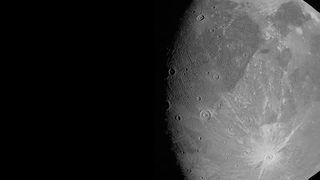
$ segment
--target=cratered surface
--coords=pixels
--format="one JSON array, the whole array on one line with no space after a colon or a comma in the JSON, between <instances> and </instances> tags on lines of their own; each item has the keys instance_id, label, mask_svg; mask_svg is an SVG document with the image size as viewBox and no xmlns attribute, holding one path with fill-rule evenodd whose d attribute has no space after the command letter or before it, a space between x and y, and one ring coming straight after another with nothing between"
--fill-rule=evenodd
<instances>
[{"instance_id":1,"label":"cratered surface","mask_svg":"<svg viewBox=\"0 0 320 180\"><path fill-rule=\"evenodd\" d=\"M297 180L306 179L319 170L320 157L320 16L318 12L303 1L293 0L204 0L199 3L195 3L188 14L178 38L173 60L170 64L176 71L168 77L169 87L168 91L172 114L179 114L182 118L171 122L173 139L179 150L184 168L188 169L191 178L229 180L233 179L242 180L275 180L286 179Z\"/></svg>"}]
</instances>

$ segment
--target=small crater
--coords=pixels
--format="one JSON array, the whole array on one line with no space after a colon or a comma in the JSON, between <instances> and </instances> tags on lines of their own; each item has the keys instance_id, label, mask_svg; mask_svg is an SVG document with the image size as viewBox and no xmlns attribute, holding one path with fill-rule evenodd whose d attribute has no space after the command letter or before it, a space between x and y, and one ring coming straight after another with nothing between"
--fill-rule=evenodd
<instances>
[{"instance_id":1,"label":"small crater","mask_svg":"<svg viewBox=\"0 0 320 180\"><path fill-rule=\"evenodd\" d=\"M166 109L169 110L172 108L172 104L170 100L167 100L166 103Z\"/></svg>"},{"instance_id":2,"label":"small crater","mask_svg":"<svg viewBox=\"0 0 320 180\"><path fill-rule=\"evenodd\" d=\"M215 103L213 107L215 113L216 112L217 112L221 110L223 106L223 102L219 101Z\"/></svg>"},{"instance_id":3,"label":"small crater","mask_svg":"<svg viewBox=\"0 0 320 180\"><path fill-rule=\"evenodd\" d=\"M212 75L212 79L215 80L219 80L220 79L220 75L216 73Z\"/></svg>"},{"instance_id":4,"label":"small crater","mask_svg":"<svg viewBox=\"0 0 320 180\"><path fill-rule=\"evenodd\" d=\"M176 115L175 118L177 121L181 121L182 117L180 115Z\"/></svg>"},{"instance_id":5,"label":"small crater","mask_svg":"<svg viewBox=\"0 0 320 180\"><path fill-rule=\"evenodd\" d=\"M201 15L198 15L196 19L198 20L196 21L201 21L205 19L203 18L205 18L203 14L199 14Z\"/></svg>"},{"instance_id":6,"label":"small crater","mask_svg":"<svg viewBox=\"0 0 320 180\"><path fill-rule=\"evenodd\" d=\"M206 121L210 120L211 119L211 115L210 111L206 110L202 110L200 113L200 119Z\"/></svg>"},{"instance_id":7,"label":"small crater","mask_svg":"<svg viewBox=\"0 0 320 180\"><path fill-rule=\"evenodd\" d=\"M210 30L211 33L215 33L216 30L213 28L211 29Z\"/></svg>"},{"instance_id":8,"label":"small crater","mask_svg":"<svg viewBox=\"0 0 320 180\"><path fill-rule=\"evenodd\" d=\"M274 156L271 154L268 155L264 158L269 161L273 160Z\"/></svg>"},{"instance_id":9,"label":"small crater","mask_svg":"<svg viewBox=\"0 0 320 180\"><path fill-rule=\"evenodd\" d=\"M208 73L207 71L208 77L209 75L210 80L217 81L221 79L221 77L219 73L215 71L209 71Z\"/></svg>"},{"instance_id":10,"label":"small crater","mask_svg":"<svg viewBox=\"0 0 320 180\"><path fill-rule=\"evenodd\" d=\"M169 75L171 76L175 75L176 71L174 68L170 68L169 71Z\"/></svg>"},{"instance_id":11,"label":"small crater","mask_svg":"<svg viewBox=\"0 0 320 180\"><path fill-rule=\"evenodd\" d=\"M230 136L234 136L235 134L234 129L232 127L228 127L226 130L227 132Z\"/></svg>"}]
</instances>

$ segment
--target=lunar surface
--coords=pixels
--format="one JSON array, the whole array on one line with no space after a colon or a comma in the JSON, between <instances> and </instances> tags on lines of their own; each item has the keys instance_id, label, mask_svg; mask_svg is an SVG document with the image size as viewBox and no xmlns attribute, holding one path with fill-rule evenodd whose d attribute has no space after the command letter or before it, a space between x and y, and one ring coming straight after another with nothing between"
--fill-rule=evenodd
<instances>
[{"instance_id":1,"label":"lunar surface","mask_svg":"<svg viewBox=\"0 0 320 180\"><path fill-rule=\"evenodd\" d=\"M167 79L168 85L168 101L170 105L168 112L169 122L174 149L183 173L187 179L218 180L299 180L308 179L320 171L320 15L318 11L304 1L296 0L201 0L194 3L187 11L186 16L176 40L176 44L169 62L170 72Z\"/></svg>"}]
</instances>

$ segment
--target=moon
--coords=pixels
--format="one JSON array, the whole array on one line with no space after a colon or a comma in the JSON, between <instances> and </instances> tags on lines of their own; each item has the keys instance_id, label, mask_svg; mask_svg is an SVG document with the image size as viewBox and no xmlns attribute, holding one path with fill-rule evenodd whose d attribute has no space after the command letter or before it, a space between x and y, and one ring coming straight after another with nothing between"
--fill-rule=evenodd
<instances>
[{"instance_id":1,"label":"moon","mask_svg":"<svg viewBox=\"0 0 320 180\"><path fill-rule=\"evenodd\" d=\"M201 0L193 3L187 11L179 31L169 64L169 69L174 69L174 73L169 73L167 78L168 88L167 97L171 104L168 115L174 148L179 149L175 152L185 175L188 179L225 180L235 179L240 180L295 180L308 179L320 171L320 43L320 13L310 5L300 0ZM174 119L177 114L182 118L178 121Z\"/></svg>"}]
</instances>

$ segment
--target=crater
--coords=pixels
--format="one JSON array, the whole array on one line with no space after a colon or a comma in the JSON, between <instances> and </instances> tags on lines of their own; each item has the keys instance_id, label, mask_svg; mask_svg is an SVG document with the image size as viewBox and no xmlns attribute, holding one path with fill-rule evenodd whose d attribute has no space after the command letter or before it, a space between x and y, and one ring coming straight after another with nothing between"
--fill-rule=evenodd
<instances>
[{"instance_id":1,"label":"crater","mask_svg":"<svg viewBox=\"0 0 320 180\"><path fill-rule=\"evenodd\" d=\"M211 119L211 115L210 111L206 110L202 110L201 112L200 110L200 119L204 121L209 121Z\"/></svg>"}]
</instances>

